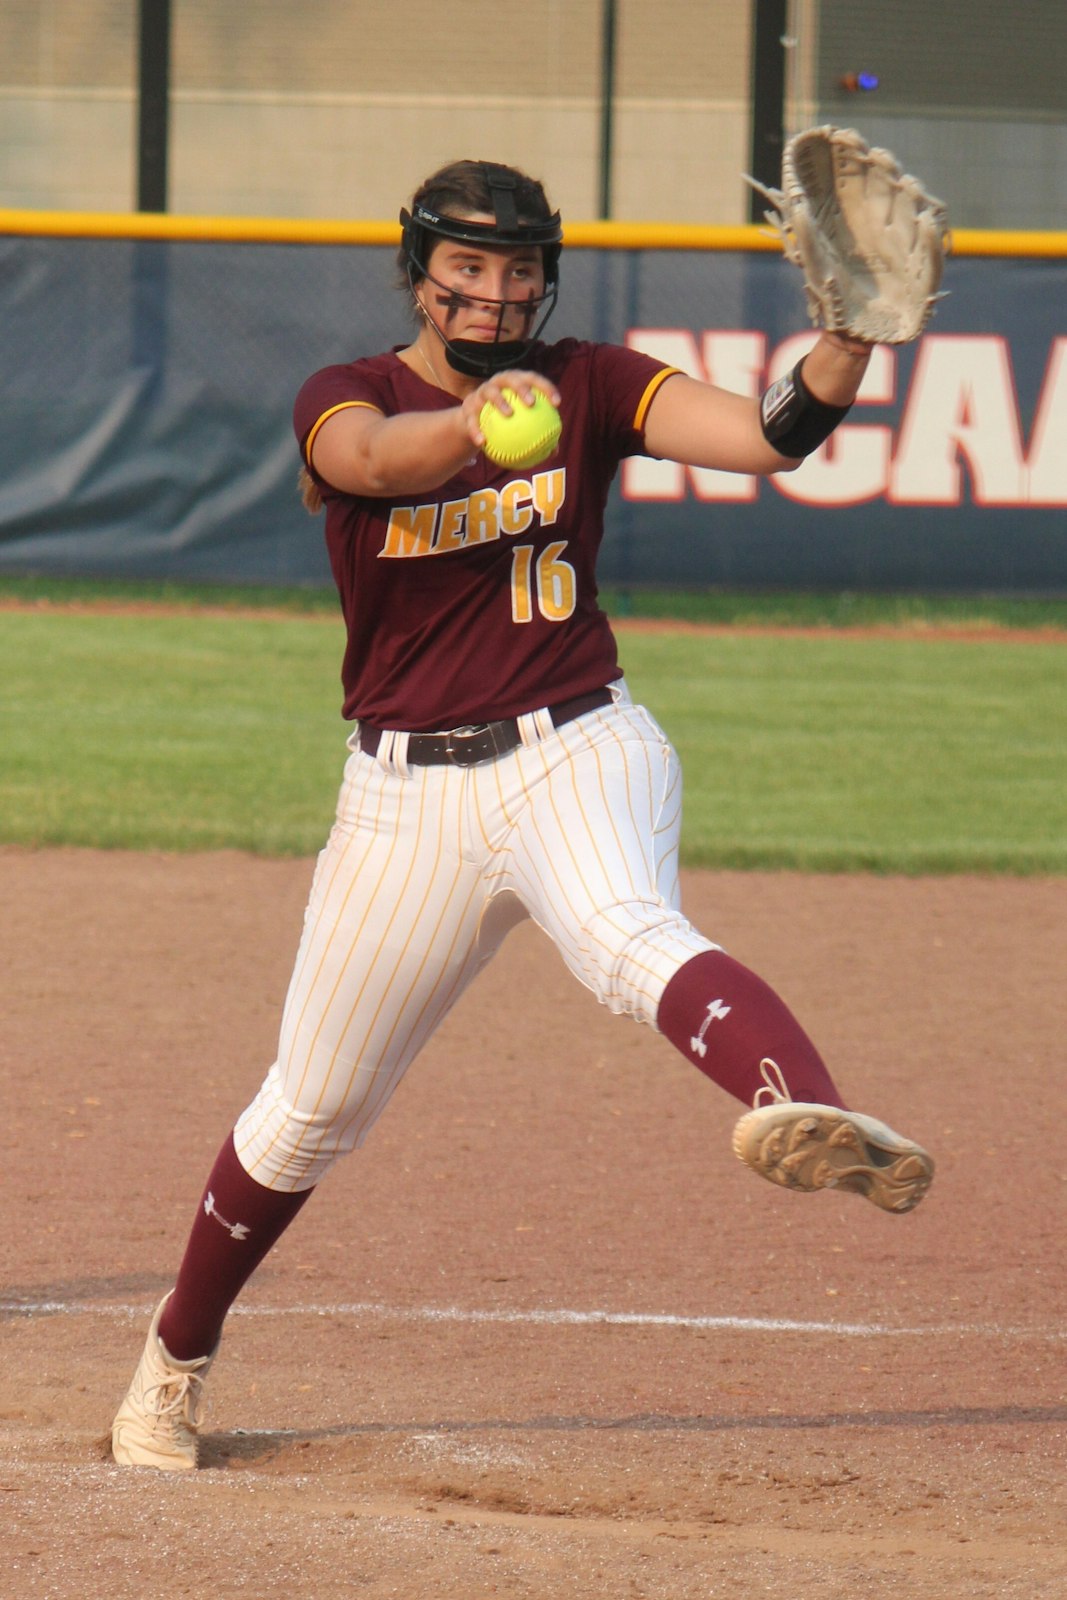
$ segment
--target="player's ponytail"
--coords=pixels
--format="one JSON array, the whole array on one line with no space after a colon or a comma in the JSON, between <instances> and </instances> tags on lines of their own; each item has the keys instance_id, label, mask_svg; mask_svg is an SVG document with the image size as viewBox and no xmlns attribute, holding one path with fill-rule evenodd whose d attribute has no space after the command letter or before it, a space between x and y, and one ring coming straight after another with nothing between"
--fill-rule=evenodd
<instances>
[{"instance_id":1,"label":"player's ponytail","mask_svg":"<svg viewBox=\"0 0 1067 1600\"><path fill-rule=\"evenodd\" d=\"M298 478L298 485L304 507L312 515L317 515L323 508L323 498L321 492L308 471L306 467L301 467Z\"/></svg>"}]
</instances>

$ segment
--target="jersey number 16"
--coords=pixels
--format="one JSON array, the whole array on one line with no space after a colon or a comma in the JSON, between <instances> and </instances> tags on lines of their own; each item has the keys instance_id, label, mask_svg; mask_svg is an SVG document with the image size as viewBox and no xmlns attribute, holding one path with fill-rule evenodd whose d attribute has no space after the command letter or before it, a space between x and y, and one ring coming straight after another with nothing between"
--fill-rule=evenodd
<instances>
[{"instance_id":1,"label":"jersey number 16","mask_svg":"<svg viewBox=\"0 0 1067 1600\"><path fill-rule=\"evenodd\" d=\"M535 558L535 546L527 544L514 546L511 578L512 612L514 622L525 623L533 620L535 596L537 607L546 620L556 622L565 620L573 614L576 602L576 572L562 557L567 541L557 541L550 544Z\"/></svg>"}]
</instances>

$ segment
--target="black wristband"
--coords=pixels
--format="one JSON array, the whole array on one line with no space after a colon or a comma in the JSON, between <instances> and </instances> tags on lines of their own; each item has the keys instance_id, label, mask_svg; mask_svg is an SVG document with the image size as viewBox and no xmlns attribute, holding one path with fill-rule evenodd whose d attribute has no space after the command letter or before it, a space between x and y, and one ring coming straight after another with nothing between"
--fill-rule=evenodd
<instances>
[{"instance_id":1,"label":"black wristband","mask_svg":"<svg viewBox=\"0 0 1067 1600\"><path fill-rule=\"evenodd\" d=\"M792 458L803 458L818 448L833 432L851 408L828 405L813 396L802 379L802 360L794 368L791 373L772 384L764 391L760 401L760 419L764 436L774 449L784 456Z\"/></svg>"}]
</instances>

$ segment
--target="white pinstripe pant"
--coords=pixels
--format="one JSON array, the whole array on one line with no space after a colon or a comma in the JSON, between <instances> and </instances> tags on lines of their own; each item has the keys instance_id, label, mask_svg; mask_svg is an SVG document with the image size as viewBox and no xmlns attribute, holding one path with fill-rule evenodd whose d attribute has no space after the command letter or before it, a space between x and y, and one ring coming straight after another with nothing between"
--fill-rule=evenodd
<instances>
[{"instance_id":1,"label":"white pinstripe pant","mask_svg":"<svg viewBox=\"0 0 1067 1600\"><path fill-rule=\"evenodd\" d=\"M553 939L570 970L611 1009L654 1025L660 997L672 974L693 955L717 947L693 929L679 912L678 861L682 779L676 754L654 720L616 684L615 703L555 729L544 711L520 719L525 744L506 756L472 767L406 767L406 735L385 735L375 757L354 749L345 769L335 825L318 862L282 1022L278 1059L234 1130L237 1153L249 1175L269 1188L294 1192L316 1185L334 1159L361 1143L411 1062L514 924L528 914Z\"/></svg>"}]
</instances>

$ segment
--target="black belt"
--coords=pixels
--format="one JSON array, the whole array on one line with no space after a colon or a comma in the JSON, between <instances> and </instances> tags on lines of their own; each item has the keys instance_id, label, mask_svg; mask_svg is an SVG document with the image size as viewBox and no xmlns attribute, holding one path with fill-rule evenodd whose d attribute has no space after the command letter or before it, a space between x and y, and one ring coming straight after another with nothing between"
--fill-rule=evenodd
<instances>
[{"instance_id":1,"label":"black belt","mask_svg":"<svg viewBox=\"0 0 1067 1600\"><path fill-rule=\"evenodd\" d=\"M465 767L494 759L519 747L522 742L517 719L505 719L488 723L462 727L443 733L409 733L407 739L407 762L419 766L450 764ZM558 728L588 712L612 704L613 696L609 689L599 689L547 708L554 727ZM361 722L359 733L359 748L371 757L377 753L384 730Z\"/></svg>"}]
</instances>

